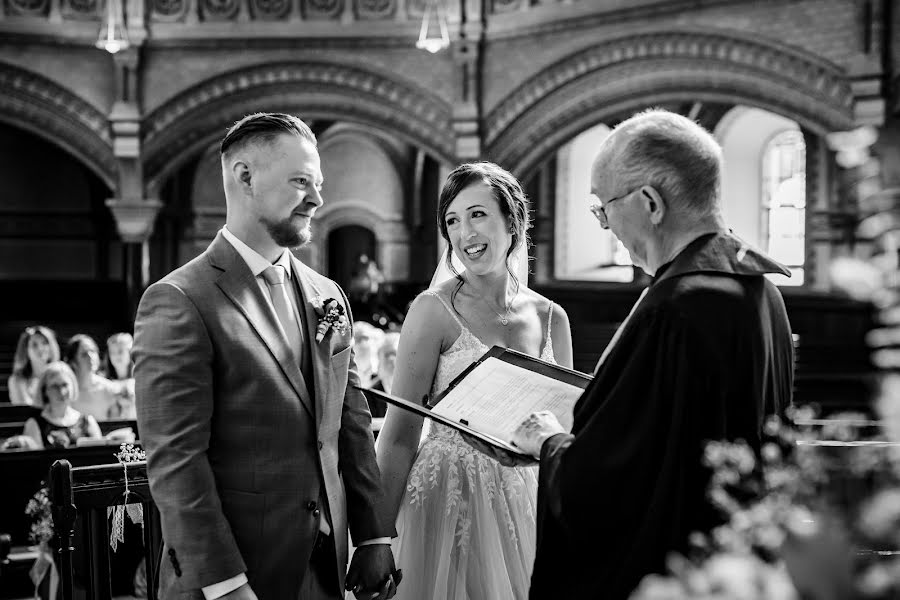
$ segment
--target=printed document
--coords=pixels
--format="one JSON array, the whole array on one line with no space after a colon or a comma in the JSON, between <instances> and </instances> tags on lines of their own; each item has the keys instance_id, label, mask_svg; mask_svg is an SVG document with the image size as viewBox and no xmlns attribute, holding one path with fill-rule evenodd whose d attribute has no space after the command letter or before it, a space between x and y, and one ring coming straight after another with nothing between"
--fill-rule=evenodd
<instances>
[{"instance_id":1,"label":"printed document","mask_svg":"<svg viewBox=\"0 0 900 600\"><path fill-rule=\"evenodd\" d=\"M573 421L572 412L574 405L583 392L582 388L506 362L491 356L479 364L441 399L432 412L506 442L511 441L513 432L532 412L551 411L567 431L571 431Z\"/></svg>"}]
</instances>

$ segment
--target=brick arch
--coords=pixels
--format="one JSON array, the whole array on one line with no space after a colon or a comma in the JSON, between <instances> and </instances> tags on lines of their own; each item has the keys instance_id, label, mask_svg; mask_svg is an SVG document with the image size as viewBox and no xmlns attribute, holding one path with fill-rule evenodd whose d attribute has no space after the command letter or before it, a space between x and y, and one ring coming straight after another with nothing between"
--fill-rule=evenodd
<instances>
[{"instance_id":1,"label":"brick arch","mask_svg":"<svg viewBox=\"0 0 900 600\"><path fill-rule=\"evenodd\" d=\"M107 118L102 112L69 90L40 75L12 65L0 63L0 121L30 132L66 150L95 174L111 189L116 189L117 170Z\"/></svg>"},{"instance_id":2,"label":"brick arch","mask_svg":"<svg viewBox=\"0 0 900 600\"><path fill-rule=\"evenodd\" d=\"M838 67L815 56L786 46L739 37L732 33L682 30L636 34L601 43L553 64L518 88L488 113L484 142L490 157L521 175L575 135L611 116L659 103L697 101L742 104L763 108L795 120L807 129L818 134L853 128L853 96L849 82Z\"/></svg>"},{"instance_id":3,"label":"brick arch","mask_svg":"<svg viewBox=\"0 0 900 600\"><path fill-rule=\"evenodd\" d=\"M163 179L199 151L222 137L228 125L249 113L260 111L283 111L299 115L306 119L332 119L373 126L425 149L446 162L454 162L454 147L450 105L430 92L371 69L335 63L317 62L293 62L260 65L235 71L204 81L174 98L148 115L143 124L143 143L146 175L151 189L157 189Z\"/></svg>"}]
</instances>

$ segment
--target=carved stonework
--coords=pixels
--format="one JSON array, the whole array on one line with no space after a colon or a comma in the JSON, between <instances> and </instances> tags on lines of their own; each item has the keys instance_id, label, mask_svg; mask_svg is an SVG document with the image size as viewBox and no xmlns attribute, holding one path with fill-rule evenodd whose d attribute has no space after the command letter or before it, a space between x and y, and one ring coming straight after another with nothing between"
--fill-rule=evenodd
<instances>
[{"instance_id":1,"label":"carved stonework","mask_svg":"<svg viewBox=\"0 0 900 600\"><path fill-rule=\"evenodd\" d=\"M99 20L105 7L105 0L61 0L61 9L62 15L68 19L79 20Z\"/></svg>"},{"instance_id":2,"label":"carved stonework","mask_svg":"<svg viewBox=\"0 0 900 600\"><path fill-rule=\"evenodd\" d=\"M568 139L616 111L631 110L667 101L696 99L754 105L794 118L817 133L850 127L853 122L853 95L848 81L837 67L809 54L725 34L691 31L645 33L604 42L557 62L526 82L493 109L486 117L485 140L490 156L518 172L551 152Z\"/></svg>"},{"instance_id":3,"label":"carved stonework","mask_svg":"<svg viewBox=\"0 0 900 600\"><path fill-rule=\"evenodd\" d=\"M208 21L225 21L233 19L237 16L240 6L241 0L200 0L201 19Z\"/></svg>"},{"instance_id":4,"label":"carved stonework","mask_svg":"<svg viewBox=\"0 0 900 600\"><path fill-rule=\"evenodd\" d=\"M116 168L106 116L98 110L69 91L41 76L7 65L0 65L0 120L28 130L68 150L103 180L111 189L114 185Z\"/></svg>"},{"instance_id":5,"label":"carved stonework","mask_svg":"<svg viewBox=\"0 0 900 600\"><path fill-rule=\"evenodd\" d=\"M153 21L166 22L173 22L183 19L191 3L187 0L152 0L151 7L151 17Z\"/></svg>"},{"instance_id":6,"label":"carved stonework","mask_svg":"<svg viewBox=\"0 0 900 600\"><path fill-rule=\"evenodd\" d=\"M344 2L349 0L302 0L303 4L303 13L306 18L311 19L334 19L339 17L344 8Z\"/></svg>"},{"instance_id":7,"label":"carved stonework","mask_svg":"<svg viewBox=\"0 0 900 600\"><path fill-rule=\"evenodd\" d=\"M250 0L250 8L251 14L254 19L265 20L280 20L287 17L291 9L292 4L291 0Z\"/></svg>"},{"instance_id":8,"label":"carved stonework","mask_svg":"<svg viewBox=\"0 0 900 600\"><path fill-rule=\"evenodd\" d=\"M450 105L441 98L411 84L394 80L388 75L348 65L324 63L283 63L263 65L233 72L204 82L176 97L147 116L142 125L145 173L151 187L160 183L160 178L191 153L219 141L223 127L246 114L260 110L282 110L296 114L307 120L320 117L367 123L397 135L427 150L440 160L455 162Z\"/></svg>"},{"instance_id":9,"label":"carved stonework","mask_svg":"<svg viewBox=\"0 0 900 600\"><path fill-rule=\"evenodd\" d=\"M527 3L528 0L493 0L491 4L492 13L499 14L520 10L521 10L522 6Z\"/></svg>"},{"instance_id":10,"label":"carved stonework","mask_svg":"<svg viewBox=\"0 0 900 600\"><path fill-rule=\"evenodd\" d=\"M361 19L375 20L392 18L396 10L396 0L355 0L357 16Z\"/></svg>"},{"instance_id":11,"label":"carved stonework","mask_svg":"<svg viewBox=\"0 0 900 600\"><path fill-rule=\"evenodd\" d=\"M48 12L50 4L50 0L6 0L6 10L9 15L16 16L46 16Z\"/></svg>"}]
</instances>

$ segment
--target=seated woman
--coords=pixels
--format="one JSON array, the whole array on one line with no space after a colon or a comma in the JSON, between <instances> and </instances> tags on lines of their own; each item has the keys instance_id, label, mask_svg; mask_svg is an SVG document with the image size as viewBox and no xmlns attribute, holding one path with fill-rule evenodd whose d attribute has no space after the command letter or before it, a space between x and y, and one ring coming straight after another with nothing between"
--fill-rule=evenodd
<instances>
[{"instance_id":1,"label":"seated woman","mask_svg":"<svg viewBox=\"0 0 900 600\"><path fill-rule=\"evenodd\" d=\"M35 418L31 418L25 423L23 435L11 438L4 444L4 448L17 448L37 449L74 446L80 438L101 438L102 434L96 420L91 416L83 414L71 406L78 399L78 383L72 370L65 362L57 361L49 365L40 377L37 392L44 408L40 415Z\"/></svg>"},{"instance_id":2,"label":"seated woman","mask_svg":"<svg viewBox=\"0 0 900 600\"><path fill-rule=\"evenodd\" d=\"M134 384L133 371L134 365L131 354L131 350L133 346L133 336L128 333L115 333L107 339L107 351L105 363L105 375L111 382L116 390L116 402L110 409L108 417L112 419L136 419L134 400Z\"/></svg>"},{"instance_id":3,"label":"seated woman","mask_svg":"<svg viewBox=\"0 0 900 600\"><path fill-rule=\"evenodd\" d=\"M27 327L20 336L15 350L13 365L13 372L8 381L9 396L11 403L40 406L40 402L36 399L38 379L49 364L60 359L60 350L54 333L51 329L41 326Z\"/></svg>"},{"instance_id":4,"label":"seated woman","mask_svg":"<svg viewBox=\"0 0 900 600\"><path fill-rule=\"evenodd\" d=\"M77 410L98 420L108 420L111 413L115 412L118 387L107 379L99 374L100 360L99 348L94 340L90 336L83 334L76 334L69 341L64 352L64 360L69 364L76 376L78 385L78 400L72 403Z\"/></svg>"}]
</instances>

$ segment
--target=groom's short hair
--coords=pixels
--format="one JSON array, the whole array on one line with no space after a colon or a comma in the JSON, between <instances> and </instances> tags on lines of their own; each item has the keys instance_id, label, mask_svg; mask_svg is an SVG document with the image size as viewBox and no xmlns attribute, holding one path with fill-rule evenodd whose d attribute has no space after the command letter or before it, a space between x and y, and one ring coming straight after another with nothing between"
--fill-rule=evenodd
<instances>
[{"instance_id":1,"label":"groom's short hair","mask_svg":"<svg viewBox=\"0 0 900 600\"><path fill-rule=\"evenodd\" d=\"M271 144L279 136L283 134L296 135L311 142L313 146L317 146L317 140L315 135L307 124L295 116L282 113L256 113L244 117L233 125L226 134L220 145L220 155L225 156L229 151L247 146L251 144Z\"/></svg>"}]
</instances>

